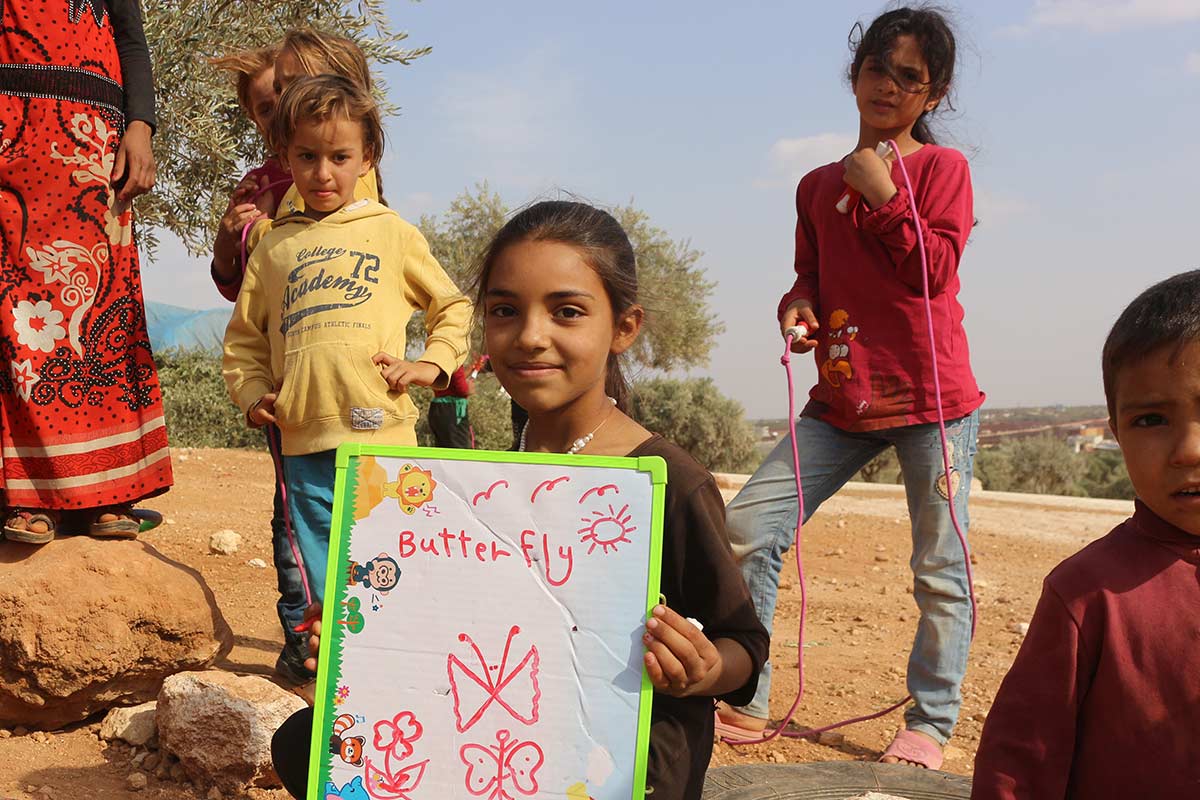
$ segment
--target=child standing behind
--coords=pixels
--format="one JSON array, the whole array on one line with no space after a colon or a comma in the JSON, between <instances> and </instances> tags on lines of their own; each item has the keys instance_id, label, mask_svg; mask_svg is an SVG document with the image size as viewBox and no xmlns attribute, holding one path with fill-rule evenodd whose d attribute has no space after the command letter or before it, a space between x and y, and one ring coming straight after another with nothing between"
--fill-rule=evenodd
<instances>
[{"instance_id":1,"label":"child standing behind","mask_svg":"<svg viewBox=\"0 0 1200 800\"><path fill-rule=\"evenodd\" d=\"M1200 797L1200 678L1200 629L1196 621L1200 596L1200 271L1191 271L1160 282L1137 297L1115 322L1103 349L1102 370L1111 428L1118 440L1137 497L1134 516L1059 565L1047 577L1027 635L988 715L976 759L972 797L977 800Z\"/></svg>"},{"instance_id":2,"label":"child standing behind","mask_svg":"<svg viewBox=\"0 0 1200 800\"><path fill-rule=\"evenodd\" d=\"M231 394L252 426L278 424L281 434L287 504L314 599L321 599L324 587L333 496L335 447L347 440L394 445L415 445L416 408L405 390L411 384L442 387L465 356L471 307L431 254L419 230L376 201L354 199L355 185L382 157L383 135L378 109L369 95L346 78L325 75L297 80L281 96L271 128L271 144L291 173L306 210L276 218L250 259L224 343L224 375ZM413 310L424 310L428 335L424 352L416 362L405 361L405 327Z\"/></svg>"},{"instance_id":3,"label":"child standing behind","mask_svg":"<svg viewBox=\"0 0 1200 800\"><path fill-rule=\"evenodd\" d=\"M352 39L306 28L289 31L278 47L219 59L214 64L238 74L239 101L251 116L264 139L268 138L268 128L275 101L289 85L300 77L330 74L344 76L369 95L373 85L365 54ZM236 301L244 270L243 252L251 252L269 229L271 218L304 211L304 200L291 184L290 176L274 156L242 179L233 192L215 244L211 275L219 291L230 301ZM381 181L374 165L356 183L354 198L382 201ZM259 67L251 63L265 57L269 52L274 54L274 61ZM253 76L246 84L245 98L242 89L247 69L254 69Z\"/></svg>"}]
</instances>

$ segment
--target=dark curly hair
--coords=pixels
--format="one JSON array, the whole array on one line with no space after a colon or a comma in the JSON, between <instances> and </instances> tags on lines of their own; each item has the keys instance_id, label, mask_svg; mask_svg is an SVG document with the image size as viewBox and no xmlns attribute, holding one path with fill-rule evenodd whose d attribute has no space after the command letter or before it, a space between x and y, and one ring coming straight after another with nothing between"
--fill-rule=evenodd
<instances>
[{"instance_id":1,"label":"dark curly hair","mask_svg":"<svg viewBox=\"0 0 1200 800\"><path fill-rule=\"evenodd\" d=\"M927 88L931 97L940 101L935 109L921 114L912 129L913 138L922 143L937 144L930 127L928 117L943 107L954 109L949 97L957 59L956 40L946 12L934 6L923 5L916 7L900 7L881 14L864 30L860 22L852 28L849 38L852 61L848 73L851 84L855 85L862 66L868 57L873 57L901 87L906 84L891 72L891 54L897 39L905 35L913 36L927 64L930 80L923 88Z\"/></svg>"}]
</instances>

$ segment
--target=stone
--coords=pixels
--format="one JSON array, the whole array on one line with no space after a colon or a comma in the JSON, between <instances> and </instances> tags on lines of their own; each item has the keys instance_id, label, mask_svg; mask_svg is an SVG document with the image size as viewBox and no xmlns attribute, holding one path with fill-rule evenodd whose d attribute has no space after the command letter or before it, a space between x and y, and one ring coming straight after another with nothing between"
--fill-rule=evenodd
<instances>
[{"instance_id":1,"label":"stone","mask_svg":"<svg viewBox=\"0 0 1200 800\"><path fill-rule=\"evenodd\" d=\"M183 673L166 678L158 699L157 721L161 746L177 758L188 778L198 785L213 786L224 791L239 792L248 786L269 788L281 786L272 766L270 743L274 732L293 713L307 706L302 699L261 677L244 677L221 671Z\"/></svg>"},{"instance_id":2,"label":"stone","mask_svg":"<svg viewBox=\"0 0 1200 800\"><path fill-rule=\"evenodd\" d=\"M1029 625L1027 622L1012 622L1007 625L1007 631L1023 636L1028 633Z\"/></svg>"},{"instance_id":3,"label":"stone","mask_svg":"<svg viewBox=\"0 0 1200 800\"><path fill-rule=\"evenodd\" d=\"M83 536L62 537L37 548L7 542L0 549L0 675L0 725L53 730L117 706L138 704L155 698L166 675L207 667L232 649L233 635L202 576L196 570L164 557L148 543L136 540L101 540Z\"/></svg>"},{"instance_id":4,"label":"stone","mask_svg":"<svg viewBox=\"0 0 1200 800\"><path fill-rule=\"evenodd\" d=\"M138 792L144 790L148 784L147 776L140 772L134 772L127 776L126 783L128 789L133 792Z\"/></svg>"},{"instance_id":5,"label":"stone","mask_svg":"<svg viewBox=\"0 0 1200 800\"><path fill-rule=\"evenodd\" d=\"M187 773L183 766L179 762L175 762L169 767L168 774L171 780L177 782L182 782L187 779Z\"/></svg>"},{"instance_id":6,"label":"stone","mask_svg":"<svg viewBox=\"0 0 1200 800\"><path fill-rule=\"evenodd\" d=\"M148 753L141 764L142 769L148 772L155 771L160 766L161 760L161 756L157 753Z\"/></svg>"},{"instance_id":7,"label":"stone","mask_svg":"<svg viewBox=\"0 0 1200 800\"><path fill-rule=\"evenodd\" d=\"M48 742L49 738L47 734L41 731L35 731L29 736L33 741L44 744Z\"/></svg>"},{"instance_id":8,"label":"stone","mask_svg":"<svg viewBox=\"0 0 1200 800\"><path fill-rule=\"evenodd\" d=\"M209 545L210 553L221 555L231 555L235 553L239 550L241 543L241 535L234 531L229 529L226 529L215 532L210 536Z\"/></svg>"},{"instance_id":9,"label":"stone","mask_svg":"<svg viewBox=\"0 0 1200 800\"><path fill-rule=\"evenodd\" d=\"M263 569L267 568L267 563L263 559L259 558L253 558L248 561L247 565L257 569Z\"/></svg>"},{"instance_id":10,"label":"stone","mask_svg":"<svg viewBox=\"0 0 1200 800\"><path fill-rule=\"evenodd\" d=\"M119 739L134 746L147 746L156 733L155 714L156 702L152 701L132 707L112 709L105 717L100 729L100 737L105 740Z\"/></svg>"},{"instance_id":11,"label":"stone","mask_svg":"<svg viewBox=\"0 0 1200 800\"><path fill-rule=\"evenodd\" d=\"M206 800L223 800L223 794L218 787L215 786L210 788L210 789L206 796Z\"/></svg>"}]
</instances>

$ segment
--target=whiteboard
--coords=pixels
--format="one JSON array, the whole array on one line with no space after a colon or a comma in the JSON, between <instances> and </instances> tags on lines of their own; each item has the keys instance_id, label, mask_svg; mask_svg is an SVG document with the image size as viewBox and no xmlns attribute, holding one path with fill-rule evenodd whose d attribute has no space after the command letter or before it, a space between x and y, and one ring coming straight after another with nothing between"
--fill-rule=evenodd
<instances>
[{"instance_id":1,"label":"whiteboard","mask_svg":"<svg viewBox=\"0 0 1200 800\"><path fill-rule=\"evenodd\" d=\"M660 549L666 465L660 457L620 458L344 444L339 450L310 767L309 800L419 800L626 799L643 797L652 689L643 667L644 620L659 599Z\"/></svg>"}]
</instances>

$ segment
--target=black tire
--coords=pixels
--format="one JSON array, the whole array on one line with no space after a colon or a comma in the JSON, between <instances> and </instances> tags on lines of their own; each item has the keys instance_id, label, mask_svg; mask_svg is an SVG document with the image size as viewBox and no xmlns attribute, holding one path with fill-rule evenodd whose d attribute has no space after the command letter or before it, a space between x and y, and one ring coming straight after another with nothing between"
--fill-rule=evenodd
<instances>
[{"instance_id":1,"label":"black tire","mask_svg":"<svg viewBox=\"0 0 1200 800\"><path fill-rule=\"evenodd\" d=\"M716 768L708 771L702 796L703 800L846 800L871 791L903 797L907 800L968 800L971 790L971 780L967 777L902 765L884 764L873 762L838 761L797 764L746 765Z\"/></svg>"}]
</instances>

